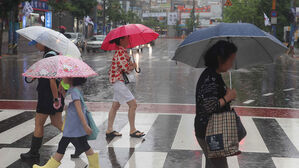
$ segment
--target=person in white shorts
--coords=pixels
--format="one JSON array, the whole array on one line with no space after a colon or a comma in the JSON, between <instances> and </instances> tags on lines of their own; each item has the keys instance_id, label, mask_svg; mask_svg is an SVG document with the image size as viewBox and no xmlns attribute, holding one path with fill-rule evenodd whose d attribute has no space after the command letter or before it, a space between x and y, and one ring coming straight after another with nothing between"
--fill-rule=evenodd
<instances>
[{"instance_id":1,"label":"person in white shorts","mask_svg":"<svg viewBox=\"0 0 299 168\"><path fill-rule=\"evenodd\" d=\"M137 67L136 63L130 62L130 57L128 54L126 49L129 44L129 36L124 36L110 41L110 43L115 43L119 48L114 55L109 73L109 79L111 84L113 84L114 91L113 102L111 109L109 113L108 122L108 127L106 133L107 138L113 138L117 136L121 136L123 135L113 129L113 126L116 114L121 104L127 103L129 107L128 115L130 126L130 137L142 138L145 134L136 129L135 124L135 118L137 105L135 97L133 95L126 85L125 86L124 79L122 73L129 73Z\"/></svg>"}]
</instances>

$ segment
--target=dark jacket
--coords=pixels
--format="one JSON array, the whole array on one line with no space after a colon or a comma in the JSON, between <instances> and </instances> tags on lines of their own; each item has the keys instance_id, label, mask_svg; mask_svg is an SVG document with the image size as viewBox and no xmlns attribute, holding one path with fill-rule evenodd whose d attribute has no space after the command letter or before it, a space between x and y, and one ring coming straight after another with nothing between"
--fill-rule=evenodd
<instances>
[{"instance_id":1,"label":"dark jacket","mask_svg":"<svg viewBox=\"0 0 299 168\"><path fill-rule=\"evenodd\" d=\"M219 99L224 97L226 93L226 86L221 75L217 73L215 69L209 68L208 68L204 70L204 71L201 75L198 81L196 89L196 111L195 124L194 122L195 128L196 136L200 138L204 138L206 133L207 123L208 125L209 117L214 113L218 113L222 112L229 111L231 108L229 103L224 106L221 109Z\"/></svg>"}]
</instances>

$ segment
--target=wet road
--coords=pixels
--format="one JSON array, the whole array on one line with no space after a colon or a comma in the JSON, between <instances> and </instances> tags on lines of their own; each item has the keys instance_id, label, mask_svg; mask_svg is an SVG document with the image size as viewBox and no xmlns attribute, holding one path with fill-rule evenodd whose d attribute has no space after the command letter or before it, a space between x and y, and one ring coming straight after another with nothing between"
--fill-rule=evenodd
<instances>
[{"instance_id":1,"label":"wet road","mask_svg":"<svg viewBox=\"0 0 299 168\"><path fill-rule=\"evenodd\" d=\"M203 69L196 69L180 63L177 64L170 59L174 54L176 47L182 41L175 39L158 39L155 46L151 48L145 48L139 57L139 65L142 70L138 75L136 84L130 84L130 87L139 102L146 103L165 103L194 104L195 100L195 89L196 83ZM234 102L235 105L257 106L268 107L282 107L299 108L299 91L296 89L299 78L297 69L298 61L285 55L277 59L275 63L266 65L261 65L239 70L233 72L233 87L237 89L238 97ZM37 96L35 89L36 83L30 84L26 84L21 74L31 65L40 58L42 54L38 52L30 54L22 54L22 48L18 56L5 56L0 59L0 99L25 100L34 100ZM83 54L83 59L93 68L99 73L99 76L90 78L84 87L85 98L89 101L111 102L113 96L112 87L109 83L108 77L108 73L113 53L108 52L104 53L88 53ZM229 85L228 74L223 74L225 80Z\"/></svg>"}]
</instances>

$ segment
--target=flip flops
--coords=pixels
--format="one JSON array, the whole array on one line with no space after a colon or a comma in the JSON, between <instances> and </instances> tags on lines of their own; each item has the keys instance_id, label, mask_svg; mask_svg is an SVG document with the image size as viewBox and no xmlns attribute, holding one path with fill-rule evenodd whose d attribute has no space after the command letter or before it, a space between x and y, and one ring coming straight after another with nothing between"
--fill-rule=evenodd
<instances>
[{"instance_id":1,"label":"flip flops","mask_svg":"<svg viewBox=\"0 0 299 168\"><path fill-rule=\"evenodd\" d=\"M136 138L140 138L146 135L144 133L137 130L138 131L133 132L135 133L130 134L130 136ZM140 135L137 135L138 134Z\"/></svg>"},{"instance_id":2,"label":"flip flops","mask_svg":"<svg viewBox=\"0 0 299 168\"><path fill-rule=\"evenodd\" d=\"M118 136L122 136L119 132L115 131L110 132L112 133L106 133L106 137L109 138L113 138Z\"/></svg>"}]
</instances>

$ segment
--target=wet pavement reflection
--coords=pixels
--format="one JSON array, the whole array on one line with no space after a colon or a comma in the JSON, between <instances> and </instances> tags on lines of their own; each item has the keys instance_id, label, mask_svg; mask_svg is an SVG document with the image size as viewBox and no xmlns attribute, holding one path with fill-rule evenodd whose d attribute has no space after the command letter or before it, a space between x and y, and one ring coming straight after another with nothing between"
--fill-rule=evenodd
<instances>
[{"instance_id":1,"label":"wet pavement reflection","mask_svg":"<svg viewBox=\"0 0 299 168\"><path fill-rule=\"evenodd\" d=\"M137 80L136 84L128 84L132 90L138 101L144 103L167 103L194 104L195 100L195 91L196 83L203 69L195 69L181 63L177 63L171 60L177 46L183 40L175 39L165 39L161 38L156 41L156 46L144 48L142 53L139 54L139 66L141 69L141 73L137 75ZM298 79L297 61L285 55L283 55L272 64L254 66L247 69L242 69L232 72L233 88L237 88L238 98L233 102L236 105L283 107L299 108L299 92L296 88ZM36 52L29 54L22 54L22 49L19 49L20 54L17 56L5 56L0 59L0 99L25 100L33 100L37 98L36 90L36 82L29 84L25 83L22 74L28 67L41 58L42 53ZM112 85L109 84L108 73L113 54L113 52L100 52L96 53L83 53L83 58L95 71L99 73L99 76L90 78L84 87L85 96L87 101L96 102L111 102L113 94ZM229 84L228 74L223 74L224 78L227 84ZM132 53L136 55L136 50Z\"/></svg>"}]
</instances>

